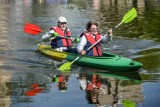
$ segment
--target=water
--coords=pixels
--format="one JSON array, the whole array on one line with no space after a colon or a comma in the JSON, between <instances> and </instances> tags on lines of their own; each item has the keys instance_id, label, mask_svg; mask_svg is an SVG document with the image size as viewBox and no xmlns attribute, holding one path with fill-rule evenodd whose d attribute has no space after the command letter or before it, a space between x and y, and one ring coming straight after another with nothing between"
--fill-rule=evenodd
<instances>
[{"instance_id":1,"label":"water","mask_svg":"<svg viewBox=\"0 0 160 107\"><path fill-rule=\"evenodd\" d=\"M0 107L50 107L54 106L59 107L69 106L73 107L77 107L110 106L116 106L120 107L129 105L126 104L135 105L138 107L159 107L160 103L159 102L160 95L159 91L160 87L160 77L159 73L160 67L160 59L159 55L160 51L160 31L159 29L160 25L159 20L160 4L160 0L135 0L134 2L131 0L122 0L124 1L115 0L50 0L0 0L0 52ZM144 66L139 71L139 73L134 72L126 73L117 72L113 73L106 71L92 68L73 66L71 72L64 73L57 70L53 64L53 60L37 52L37 44L41 42L41 36L44 34L35 35L35 36L24 33L23 28L26 22L36 24L46 32L52 26L57 24L57 18L60 16L65 16L68 21L68 25L72 32L72 37L78 37L81 32L85 29L85 25L88 21L93 20L99 23L102 34L106 34L106 28L113 27L119 23L126 12L130 10L134 6L138 13L138 17L130 23L121 25L119 28L114 31L114 40L107 45L103 45L105 51L124 56L141 62ZM92 81L96 81L97 85L89 85ZM63 64L60 62L56 62L60 65ZM95 88L99 86L99 90Z\"/></svg>"}]
</instances>

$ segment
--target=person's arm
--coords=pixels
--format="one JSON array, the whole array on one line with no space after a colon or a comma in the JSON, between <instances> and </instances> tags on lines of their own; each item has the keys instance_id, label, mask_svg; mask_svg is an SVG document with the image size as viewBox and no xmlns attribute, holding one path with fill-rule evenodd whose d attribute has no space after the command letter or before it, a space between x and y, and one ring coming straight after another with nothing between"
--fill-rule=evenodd
<instances>
[{"instance_id":1,"label":"person's arm","mask_svg":"<svg viewBox=\"0 0 160 107\"><path fill-rule=\"evenodd\" d=\"M112 29L110 29L108 30L109 34L109 36L107 33L107 36L103 36L102 41L101 39L101 43L109 43L107 42L112 41L113 34L112 33Z\"/></svg>"},{"instance_id":2,"label":"person's arm","mask_svg":"<svg viewBox=\"0 0 160 107\"><path fill-rule=\"evenodd\" d=\"M42 41L44 42L48 42L52 39L51 38L57 37L55 36L58 36L58 33L56 33L53 29L51 30L47 33L42 36Z\"/></svg>"},{"instance_id":3,"label":"person's arm","mask_svg":"<svg viewBox=\"0 0 160 107\"><path fill-rule=\"evenodd\" d=\"M80 43L78 44L77 49L78 53L79 53L83 54L84 52L84 48L87 43L86 37L83 35L80 39Z\"/></svg>"},{"instance_id":4,"label":"person's arm","mask_svg":"<svg viewBox=\"0 0 160 107\"><path fill-rule=\"evenodd\" d=\"M79 38L75 38L71 37L71 41L75 43L81 42L80 41L80 39Z\"/></svg>"}]
</instances>

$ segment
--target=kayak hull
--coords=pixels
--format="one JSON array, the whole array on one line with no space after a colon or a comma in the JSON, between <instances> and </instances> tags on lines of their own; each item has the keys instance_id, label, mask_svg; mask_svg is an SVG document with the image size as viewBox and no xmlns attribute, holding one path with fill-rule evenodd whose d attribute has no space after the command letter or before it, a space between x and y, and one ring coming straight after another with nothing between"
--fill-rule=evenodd
<instances>
[{"instance_id":1,"label":"kayak hull","mask_svg":"<svg viewBox=\"0 0 160 107\"><path fill-rule=\"evenodd\" d=\"M125 57L114 54L104 52L102 57L86 56L84 56L75 62L75 64L82 66L89 67L91 67L105 70L114 71L136 71L142 67L143 66L140 62L136 61L133 60ZM70 53L62 52L57 51L51 48L51 46L46 45L42 45L42 44L38 46L39 51L44 54L56 60L63 60L65 59L69 61L73 61L78 55L79 54L74 54Z\"/></svg>"},{"instance_id":2,"label":"kayak hull","mask_svg":"<svg viewBox=\"0 0 160 107\"><path fill-rule=\"evenodd\" d=\"M108 53L103 53L103 57L91 57L85 56L83 57L79 60L75 62L75 64L83 66L96 68L105 70L114 71L136 71L143 66L142 65L142 64L138 62L131 59L116 55ZM68 54L66 58L67 60L72 61L78 56L76 55Z\"/></svg>"},{"instance_id":3,"label":"kayak hull","mask_svg":"<svg viewBox=\"0 0 160 107\"><path fill-rule=\"evenodd\" d=\"M67 56L67 53L63 52L60 52L55 50L50 47L52 46L47 45L43 45L39 44L38 46L38 50L43 54L47 56L52 58L53 59L60 61L64 60Z\"/></svg>"}]
</instances>

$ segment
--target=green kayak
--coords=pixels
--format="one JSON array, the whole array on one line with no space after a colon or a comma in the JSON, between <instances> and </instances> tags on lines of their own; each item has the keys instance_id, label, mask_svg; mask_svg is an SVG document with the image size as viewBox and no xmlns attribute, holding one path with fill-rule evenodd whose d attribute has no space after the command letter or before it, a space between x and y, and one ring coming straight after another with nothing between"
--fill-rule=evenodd
<instances>
[{"instance_id":1,"label":"green kayak","mask_svg":"<svg viewBox=\"0 0 160 107\"><path fill-rule=\"evenodd\" d=\"M81 66L90 67L106 70L113 71L136 71L142 67L142 65L141 63L128 58L125 58L125 57L113 54L104 52L102 57L86 56L84 56L79 60L74 63ZM39 44L38 47L39 51L45 55L46 55L56 60L58 60L60 61L65 59L69 61L73 61L78 55L79 54L74 54L70 53L62 52L57 51L51 48L51 46L47 45Z\"/></svg>"}]
</instances>

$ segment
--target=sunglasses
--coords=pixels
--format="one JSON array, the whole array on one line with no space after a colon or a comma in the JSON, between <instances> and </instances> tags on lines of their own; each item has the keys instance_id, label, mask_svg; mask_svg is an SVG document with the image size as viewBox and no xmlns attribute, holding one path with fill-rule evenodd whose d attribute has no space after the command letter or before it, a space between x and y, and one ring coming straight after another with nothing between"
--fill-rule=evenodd
<instances>
[{"instance_id":1,"label":"sunglasses","mask_svg":"<svg viewBox=\"0 0 160 107\"><path fill-rule=\"evenodd\" d=\"M63 24L68 24L65 22L60 22L58 23L62 25Z\"/></svg>"},{"instance_id":2,"label":"sunglasses","mask_svg":"<svg viewBox=\"0 0 160 107\"><path fill-rule=\"evenodd\" d=\"M98 31L98 28L90 28L93 29L97 29Z\"/></svg>"}]
</instances>

